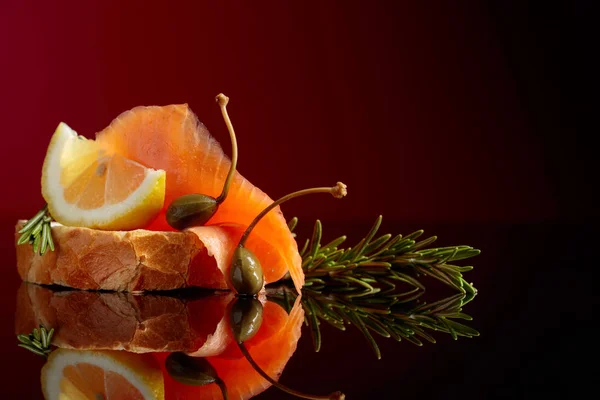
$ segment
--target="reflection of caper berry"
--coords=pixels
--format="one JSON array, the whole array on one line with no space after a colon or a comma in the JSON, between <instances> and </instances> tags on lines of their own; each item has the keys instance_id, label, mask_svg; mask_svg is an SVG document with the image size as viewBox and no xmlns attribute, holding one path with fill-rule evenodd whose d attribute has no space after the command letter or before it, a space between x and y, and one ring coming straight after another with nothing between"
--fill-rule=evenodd
<instances>
[{"instance_id":1,"label":"reflection of caper berry","mask_svg":"<svg viewBox=\"0 0 600 400\"><path fill-rule=\"evenodd\" d=\"M216 198L203 194L192 194L184 195L174 200L169 206L166 215L167 223L175 229L180 230L193 226L200 226L205 224L216 212L220 204L226 199L235 171L238 157L237 144L235 133L227 112L226 107L230 99L221 93L215 98L219 104L225 122L229 131L232 144L232 158L230 168L223 187L222 193Z\"/></svg>"},{"instance_id":2,"label":"reflection of caper berry","mask_svg":"<svg viewBox=\"0 0 600 400\"><path fill-rule=\"evenodd\" d=\"M231 309L230 321L234 336L234 339L238 342L242 343L253 337L259 331L262 321L263 311L263 307L260 301L255 298L238 298L234 303Z\"/></svg>"},{"instance_id":3,"label":"reflection of caper berry","mask_svg":"<svg viewBox=\"0 0 600 400\"><path fill-rule=\"evenodd\" d=\"M203 386L208 384L215 383L218 379L217 373L211 365L206 359L197 357L192 357L180 352L179 352L169 354L165 362L166 369L171 377L178 382L186 385L197 386Z\"/></svg>"},{"instance_id":4,"label":"reflection of caper berry","mask_svg":"<svg viewBox=\"0 0 600 400\"><path fill-rule=\"evenodd\" d=\"M251 251L244 247L237 247L232 257L232 264L230 270L230 278L233 286L239 294L252 295L258 294L263 287L264 283L264 277L261 265L258 259Z\"/></svg>"},{"instance_id":5,"label":"reflection of caper berry","mask_svg":"<svg viewBox=\"0 0 600 400\"><path fill-rule=\"evenodd\" d=\"M165 367L169 375L176 381L182 384L192 386L202 386L214 383L218 385L221 391L224 400L229 398L225 383L220 379L217 373L209 362L204 358L196 357L192 357L180 352L176 352L169 355L165 361Z\"/></svg>"},{"instance_id":6,"label":"reflection of caper berry","mask_svg":"<svg viewBox=\"0 0 600 400\"><path fill-rule=\"evenodd\" d=\"M342 400L346 398L343 393L338 391L325 396L319 396L307 394L294 390L278 382L272 378L256 363L245 344L251 338L259 331L262 320L263 308L261 302L255 298L245 297L238 297L230 309L230 323L234 339L243 355L257 373L274 386L283 391L294 396L307 399L324 400ZM295 307L300 305L296 303Z\"/></svg>"},{"instance_id":7,"label":"reflection of caper berry","mask_svg":"<svg viewBox=\"0 0 600 400\"><path fill-rule=\"evenodd\" d=\"M244 232L241 237L238 246L234 252L230 269L230 278L233 286L238 293L246 295L256 295L262 288L264 281L261 265L258 259L253 252L244 247L246 241L249 235L256 225L269 211L288 200L297 197L308 194L319 193L330 193L336 198L343 198L347 193L346 185L338 181L335 187L322 187L302 190L287 195L270 204L257 215Z\"/></svg>"}]
</instances>

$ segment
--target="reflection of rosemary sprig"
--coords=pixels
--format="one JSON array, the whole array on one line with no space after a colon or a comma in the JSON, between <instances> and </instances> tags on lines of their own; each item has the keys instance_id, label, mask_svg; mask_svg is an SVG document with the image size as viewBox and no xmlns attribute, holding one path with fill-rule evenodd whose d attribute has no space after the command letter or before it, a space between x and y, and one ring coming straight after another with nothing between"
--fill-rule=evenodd
<instances>
[{"instance_id":1,"label":"reflection of rosemary sprig","mask_svg":"<svg viewBox=\"0 0 600 400\"><path fill-rule=\"evenodd\" d=\"M407 236L387 234L374 238L383 220L380 215L366 237L360 240L356 246L344 249L337 249L347 238L342 236L326 244L321 245L322 227L320 221L316 221L311 239L307 239L300 252L306 277L305 286L317 291L325 289L332 292L343 293L348 298L368 296L377 293L388 294L395 291L397 283L403 282L419 289L424 289L423 285L407 273L430 276L437 279L462 293L472 296L476 293L476 289L463 279L462 272L469 271L473 267L448 264L450 262L469 258L478 255L480 251L469 246L457 246L427 249L438 237L433 236L421 241L415 240L423 234L422 229ZM287 224L292 232L297 224L298 218L294 218Z\"/></svg>"},{"instance_id":2,"label":"reflection of rosemary sprig","mask_svg":"<svg viewBox=\"0 0 600 400\"><path fill-rule=\"evenodd\" d=\"M435 344L435 339L425 330L431 330L449 333L455 340L460 336L469 337L480 336L476 330L456 321L457 319L472 320L470 316L461 312L463 307L466 303L467 294L459 293L436 302L416 304L418 301L400 302L390 306L390 302L383 297L375 296L372 303L364 302L357 303L353 300L349 301L339 294L325 294L306 289L302 293L301 302L305 311L305 323L310 327L315 351L319 351L321 347L321 335L320 326L321 320L342 331L346 330L345 324L352 324L364 335L375 354L377 358L381 358L381 353L371 331L387 338L392 338L398 341L404 339L419 346L423 344L421 338ZM269 291L269 296L289 311L293 304L297 294L286 287Z\"/></svg>"},{"instance_id":3,"label":"reflection of rosemary sprig","mask_svg":"<svg viewBox=\"0 0 600 400\"><path fill-rule=\"evenodd\" d=\"M34 253L38 253L42 255L49 249L54 252L54 244L51 232L51 219L48 209L46 204L35 216L28 221L18 233L21 234L16 244L21 245L27 243L32 243Z\"/></svg>"},{"instance_id":4,"label":"reflection of rosemary sprig","mask_svg":"<svg viewBox=\"0 0 600 400\"><path fill-rule=\"evenodd\" d=\"M50 346L52 337L54 333L54 329L53 328L48 331L46 329L43 325L40 325L39 328L34 328L32 332L28 335L22 334L17 335L17 339L21 342L18 346L26 349L40 356L47 357L51 351Z\"/></svg>"},{"instance_id":5,"label":"reflection of rosemary sprig","mask_svg":"<svg viewBox=\"0 0 600 400\"><path fill-rule=\"evenodd\" d=\"M435 339L425 330L435 330L448 333L455 339L459 336L472 337L480 334L475 330L454 320L459 319L471 320L470 316L462 313L462 307L473 299L478 291L463 278L462 273L473 268L448 263L478 255L480 251L469 246L457 246L427 249L437 237L417 241L424 231L418 231L406 236L376 235L382 220L381 215L366 236L356 246L345 249L337 248L347 239L344 235L324 245L321 244L322 228L320 221L316 221L311 239L306 241L300 252L306 277L302 300L306 315L305 319L311 330L315 350L319 351L321 344L320 322L324 321L341 330L345 330L345 324L353 324L362 332L378 358L382 357L371 332L398 340L403 338L417 345L422 345L421 338L434 343ZM431 276L459 292L442 300L431 303L422 302L420 298L426 291L420 276ZM275 294L289 310L296 295L286 289ZM294 229L298 220L294 218L289 223L290 231Z\"/></svg>"}]
</instances>

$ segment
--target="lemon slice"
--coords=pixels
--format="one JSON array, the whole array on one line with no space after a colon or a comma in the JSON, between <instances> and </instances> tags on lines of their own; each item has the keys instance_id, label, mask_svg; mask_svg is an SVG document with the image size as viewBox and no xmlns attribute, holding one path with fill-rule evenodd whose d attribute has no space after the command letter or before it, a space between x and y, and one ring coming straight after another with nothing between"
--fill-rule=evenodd
<instances>
[{"instance_id":1,"label":"lemon slice","mask_svg":"<svg viewBox=\"0 0 600 400\"><path fill-rule=\"evenodd\" d=\"M166 176L165 171L151 169L117 154L112 153L97 142L83 138L64 123L60 123L51 140L47 152L42 171L42 193L48 205L51 215L63 225L78 226L101 229L120 230L140 228L147 224L163 208Z\"/></svg>"},{"instance_id":2,"label":"lemon slice","mask_svg":"<svg viewBox=\"0 0 600 400\"><path fill-rule=\"evenodd\" d=\"M41 372L42 391L46 400L89 400L118 398L135 400L150 399L164 399L164 385L162 373L155 360L147 354L136 354L119 351L79 351L67 349L56 349L50 355Z\"/></svg>"}]
</instances>

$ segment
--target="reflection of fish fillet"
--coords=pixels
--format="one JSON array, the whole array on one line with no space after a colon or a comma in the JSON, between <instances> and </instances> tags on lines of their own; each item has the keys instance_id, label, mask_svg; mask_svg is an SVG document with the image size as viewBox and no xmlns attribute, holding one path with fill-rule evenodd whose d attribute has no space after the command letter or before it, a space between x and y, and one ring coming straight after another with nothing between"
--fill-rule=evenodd
<instances>
[{"instance_id":1,"label":"reflection of fish fillet","mask_svg":"<svg viewBox=\"0 0 600 400\"><path fill-rule=\"evenodd\" d=\"M198 236L190 232L158 232L145 230L125 231L103 231L77 227L69 227L56 224L52 229L52 233L56 247L55 251L47 251L43 256L35 255L30 244L17 246L17 265L19 274L24 281L41 284L54 284L82 289L129 291L158 290L167 290L194 286L215 289L228 289L225 277L219 268L225 262L219 259L219 265ZM222 229L218 227L204 227L207 235L218 235ZM24 221L20 221L16 227L17 232L23 225Z\"/></svg>"},{"instance_id":2,"label":"reflection of fish fillet","mask_svg":"<svg viewBox=\"0 0 600 400\"><path fill-rule=\"evenodd\" d=\"M53 344L59 347L86 350L95 349L125 350L138 353L160 351L198 351L215 333L220 322L224 317L227 304L233 299L233 294L219 294L183 300L175 297L148 295L140 296L124 293L107 293L80 291L57 291L31 284L23 283L19 289L17 297L16 324L16 333L28 333L40 324L55 329Z\"/></svg>"},{"instance_id":3,"label":"reflection of fish fillet","mask_svg":"<svg viewBox=\"0 0 600 400\"><path fill-rule=\"evenodd\" d=\"M289 315L278 304L268 301L264 303L262 324L257 334L244 344L258 365L268 374L276 380L280 377L287 363L294 353L301 334L301 330L304 319L304 313L299 296ZM232 341L221 355L207 358L220 377L225 383L231 400L245 400L255 396L264 391L272 385L259 375L242 355L236 343ZM167 353L155 353L154 355L162 366L164 373L165 390L169 397L174 400L194 399L211 400L223 400L222 394L216 385L194 386L184 385L173 380L165 371L164 363Z\"/></svg>"}]
</instances>

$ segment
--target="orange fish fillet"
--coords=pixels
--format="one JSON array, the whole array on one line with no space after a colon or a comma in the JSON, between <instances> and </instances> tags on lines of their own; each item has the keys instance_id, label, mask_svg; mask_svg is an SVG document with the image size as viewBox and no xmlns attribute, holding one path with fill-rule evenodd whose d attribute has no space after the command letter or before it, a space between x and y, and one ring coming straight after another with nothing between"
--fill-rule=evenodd
<instances>
[{"instance_id":1,"label":"orange fish fillet","mask_svg":"<svg viewBox=\"0 0 600 400\"><path fill-rule=\"evenodd\" d=\"M108 151L122 155L147 167L165 170L167 174L165 208L176 198L184 194L199 193L217 197L221 191L230 166L230 161L216 141L187 105L137 107L121 114L106 129L96 134L96 139ZM246 247L253 251L261 262L267 284L281 279L288 271L298 292L305 282L297 245L278 206L260 221L252 233ZM235 224L245 227L266 207L273 202L271 198L236 172L227 198L207 225ZM149 228L157 230L170 230L163 210ZM243 149L240 154L243 160Z\"/></svg>"}]
</instances>

